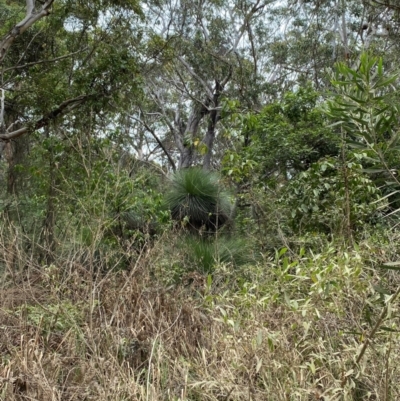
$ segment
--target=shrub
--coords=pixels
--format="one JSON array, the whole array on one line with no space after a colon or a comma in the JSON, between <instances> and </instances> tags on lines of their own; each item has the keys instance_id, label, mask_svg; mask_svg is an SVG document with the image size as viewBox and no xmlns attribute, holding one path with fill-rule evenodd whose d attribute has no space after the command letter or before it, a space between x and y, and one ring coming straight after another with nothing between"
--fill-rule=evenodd
<instances>
[{"instance_id":1,"label":"shrub","mask_svg":"<svg viewBox=\"0 0 400 401\"><path fill-rule=\"evenodd\" d=\"M282 203L291 209L290 225L297 231L305 231L331 233L341 233L346 223L346 188L345 183L347 178L349 200L350 222L352 229L356 229L372 219L377 209L380 196L379 190L374 184L362 171L362 166L354 162L347 162L345 171L338 158L326 158L311 165L310 169L302 173L290 182L281 199Z\"/></svg>"}]
</instances>

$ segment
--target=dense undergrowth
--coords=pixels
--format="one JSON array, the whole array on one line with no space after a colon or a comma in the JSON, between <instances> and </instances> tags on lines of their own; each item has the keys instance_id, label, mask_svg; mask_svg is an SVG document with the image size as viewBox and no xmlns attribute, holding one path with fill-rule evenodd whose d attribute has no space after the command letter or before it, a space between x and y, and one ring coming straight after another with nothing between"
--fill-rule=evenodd
<instances>
[{"instance_id":1,"label":"dense undergrowth","mask_svg":"<svg viewBox=\"0 0 400 401\"><path fill-rule=\"evenodd\" d=\"M334 400L338 401L395 400L400 398L399 371L399 246L398 215L399 195L396 111L389 98L373 97L369 88L380 88L393 82L384 79L382 61L361 57L360 73L342 65L337 67L347 91L326 106L328 115L342 123L339 140L332 141L321 114L308 90L287 95L281 104L269 105L262 113L242 117L242 134L253 136L253 144L225 154L219 174L197 167L169 172L156 163L140 161L111 139L81 133L70 138L50 136L45 143L30 147L31 156L12 163L0 159L0 181L6 190L0 197L0 399L7 401L27 400L48 401L255 401ZM306 142L310 128L316 138L325 132L320 153ZM359 127L356 148L349 146L345 133L351 136L355 126ZM267 146L280 138L285 140L285 147ZM374 83L369 80L375 64L379 76ZM281 149L288 151L284 160L280 159ZM337 107L346 99L347 109ZM369 116L364 122L357 114Z\"/></svg>"},{"instance_id":2,"label":"dense undergrowth","mask_svg":"<svg viewBox=\"0 0 400 401\"><path fill-rule=\"evenodd\" d=\"M176 1L26 1L26 7L9 0L0 4L0 401L399 401L400 339L399 333L400 257L399 236L400 186L399 7L388 1Z\"/></svg>"},{"instance_id":3,"label":"dense undergrowth","mask_svg":"<svg viewBox=\"0 0 400 401\"><path fill-rule=\"evenodd\" d=\"M209 276L188 269L177 281L172 272L180 263L188 263L184 254L167 251L176 239L169 230L133 257L122 247L111 257L107 272L99 269L98 257L90 246L60 249L50 265L40 265L24 243L24 238L15 226L1 227L0 240L1 291L0 305L1 323L0 398L4 400L144 400L355 400L396 400L400 397L399 362L398 303L390 298L397 291L399 276L395 270L383 269L383 263L398 259L398 234L393 233L362 239L351 248L335 242L317 238L319 252L312 251L307 240L305 247L297 246L296 250L284 248L274 254L261 255L257 261L233 268L230 264L219 263ZM131 263L124 269L117 268L120 258Z\"/></svg>"}]
</instances>

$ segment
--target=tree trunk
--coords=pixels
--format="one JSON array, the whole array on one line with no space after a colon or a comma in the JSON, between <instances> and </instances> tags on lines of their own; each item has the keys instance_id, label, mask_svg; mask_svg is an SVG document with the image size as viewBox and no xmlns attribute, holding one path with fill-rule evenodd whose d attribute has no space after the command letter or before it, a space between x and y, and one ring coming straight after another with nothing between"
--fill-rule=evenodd
<instances>
[{"instance_id":1,"label":"tree trunk","mask_svg":"<svg viewBox=\"0 0 400 401\"><path fill-rule=\"evenodd\" d=\"M223 90L226 83L230 79L231 73L225 78L225 83L222 84L216 80L215 85L215 90L212 102L213 107L210 113L207 132L203 140L203 142L207 148L205 156L203 162L203 170L210 170L211 166L212 153L216 132L216 125L219 120L220 116L220 111L218 110L220 94L221 94Z\"/></svg>"},{"instance_id":2,"label":"tree trunk","mask_svg":"<svg viewBox=\"0 0 400 401\"><path fill-rule=\"evenodd\" d=\"M185 129L176 134L176 140L180 155L178 168L181 169L190 167L193 164L195 155L194 141L198 133L200 123L202 119L207 112L207 110L204 105L198 105L197 103L194 107L189 118Z\"/></svg>"},{"instance_id":3,"label":"tree trunk","mask_svg":"<svg viewBox=\"0 0 400 401\"><path fill-rule=\"evenodd\" d=\"M43 248L42 257L47 265L49 265L54 262L54 254L56 247L55 229L56 213L56 195L55 191L57 184L56 173L56 165L54 159L54 151L52 145L49 150L49 178L47 198L47 205L45 219L44 219L41 237L41 241ZM46 131L46 137L49 138L49 129L47 126Z\"/></svg>"},{"instance_id":4,"label":"tree trunk","mask_svg":"<svg viewBox=\"0 0 400 401\"><path fill-rule=\"evenodd\" d=\"M19 164L23 163L26 156L28 146L26 138L17 138L16 140L10 141L5 142L4 151L4 155L6 160L8 164L7 179L7 193L10 195L15 195L18 191L18 178L19 174L17 168Z\"/></svg>"},{"instance_id":5,"label":"tree trunk","mask_svg":"<svg viewBox=\"0 0 400 401\"><path fill-rule=\"evenodd\" d=\"M203 142L207 148L206 154L205 154L203 162L203 169L206 170L210 170L211 167L212 151L215 138L215 134L216 126L219 116L219 112L217 110L213 110L210 114L210 118L209 119L207 132L203 140Z\"/></svg>"}]
</instances>

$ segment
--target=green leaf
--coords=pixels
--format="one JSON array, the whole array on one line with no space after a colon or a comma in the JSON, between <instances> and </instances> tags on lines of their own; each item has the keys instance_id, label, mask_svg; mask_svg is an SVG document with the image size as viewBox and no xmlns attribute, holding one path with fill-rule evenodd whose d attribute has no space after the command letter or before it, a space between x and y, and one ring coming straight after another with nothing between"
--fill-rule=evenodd
<instances>
[{"instance_id":1,"label":"green leaf","mask_svg":"<svg viewBox=\"0 0 400 401\"><path fill-rule=\"evenodd\" d=\"M369 122L361 118L355 117L353 114L350 118L355 121L359 123L363 126L368 126Z\"/></svg>"},{"instance_id":2,"label":"green leaf","mask_svg":"<svg viewBox=\"0 0 400 401\"><path fill-rule=\"evenodd\" d=\"M383 74L383 60L381 57L378 62L378 66L377 71L379 76L382 76Z\"/></svg>"},{"instance_id":3,"label":"green leaf","mask_svg":"<svg viewBox=\"0 0 400 401\"><path fill-rule=\"evenodd\" d=\"M380 329L384 331L398 333L400 333L400 331L386 326L381 326Z\"/></svg>"},{"instance_id":4,"label":"green leaf","mask_svg":"<svg viewBox=\"0 0 400 401\"><path fill-rule=\"evenodd\" d=\"M367 150L368 148L365 144L358 142L357 142L347 139L346 142L351 148L358 149L363 149Z\"/></svg>"},{"instance_id":5,"label":"green leaf","mask_svg":"<svg viewBox=\"0 0 400 401\"><path fill-rule=\"evenodd\" d=\"M355 71L355 70L352 69L347 67L347 69L346 67L347 73L351 74L354 78L357 78L361 80L363 79L363 76Z\"/></svg>"},{"instance_id":6,"label":"green leaf","mask_svg":"<svg viewBox=\"0 0 400 401\"><path fill-rule=\"evenodd\" d=\"M362 99L354 96L348 95L349 98L355 102L359 104L367 104L367 100Z\"/></svg>"},{"instance_id":7,"label":"green leaf","mask_svg":"<svg viewBox=\"0 0 400 401\"><path fill-rule=\"evenodd\" d=\"M278 254L279 258L280 257L287 253L288 249L288 248L285 247L281 249L280 250Z\"/></svg>"},{"instance_id":8,"label":"green leaf","mask_svg":"<svg viewBox=\"0 0 400 401\"><path fill-rule=\"evenodd\" d=\"M390 108L390 105L388 105L386 106L381 109L376 113L374 114L377 116L381 114Z\"/></svg>"},{"instance_id":9,"label":"green leaf","mask_svg":"<svg viewBox=\"0 0 400 401\"><path fill-rule=\"evenodd\" d=\"M395 75L381 82L379 82L373 87L378 88L379 88L387 86L394 82L395 82L398 77L399 76Z\"/></svg>"}]
</instances>

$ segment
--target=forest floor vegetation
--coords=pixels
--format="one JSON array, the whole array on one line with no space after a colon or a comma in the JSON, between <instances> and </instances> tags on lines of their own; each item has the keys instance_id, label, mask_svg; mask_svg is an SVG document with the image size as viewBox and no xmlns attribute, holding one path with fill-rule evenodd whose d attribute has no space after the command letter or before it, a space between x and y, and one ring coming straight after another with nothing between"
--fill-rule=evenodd
<instances>
[{"instance_id":1,"label":"forest floor vegetation","mask_svg":"<svg viewBox=\"0 0 400 401\"><path fill-rule=\"evenodd\" d=\"M24 400L89 400L104 401L213 400L394 400L399 399L400 339L398 328L398 303L393 298L399 284L397 271L382 268L384 262L396 259L398 238L392 232L390 240L368 238L349 249L326 241L318 253L302 248L296 253L284 248L269 256L265 255L256 262L233 269L229 264L219 264L212 274L206 275L188 271L177 280L172 273L179 253L167 268L169 255L165 247L173 240L165 235L134 258L128 269L98 271L91 249L65 250L48 265L40 265L24 246L17 233L9 229L2 231L0 241L2 270L0 300L0 399L9 401Z\"/></svg>"}]
</instances>

